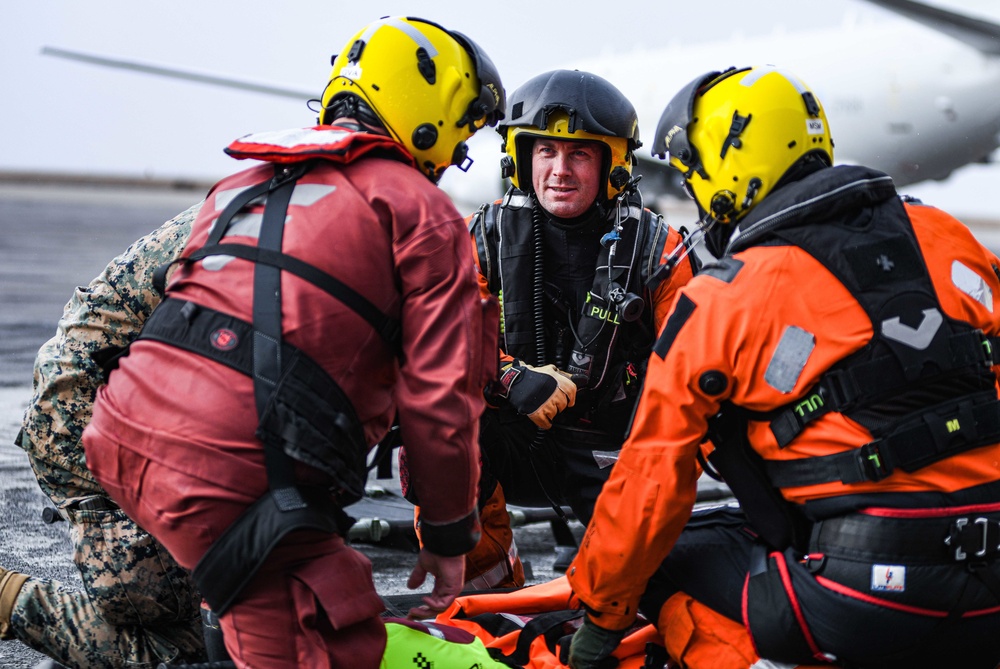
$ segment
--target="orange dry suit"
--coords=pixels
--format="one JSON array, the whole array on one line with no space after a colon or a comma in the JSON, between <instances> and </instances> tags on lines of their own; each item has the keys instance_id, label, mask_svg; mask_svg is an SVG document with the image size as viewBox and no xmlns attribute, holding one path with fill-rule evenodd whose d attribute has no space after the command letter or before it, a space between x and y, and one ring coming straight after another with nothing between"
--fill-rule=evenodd
<instances>
[{"instance_id":1,"label":"orange dry suit","mask_svg":"<svg viewBox=\"0 0 1000 669\"><path fill-rule=\"evenodd\" d=\"M994 354L1000 333L1000 263L959 221L936 209L898 198L889 176L860 166L823 169L777 190L741 220L724 256L683 288L650 359L645 387L630 434L599 502L568 579L598 625L619 630L632 621L645 591L644 607L656 608L679 589L746 626L761 657L785 662L840 661L882 666L918 666L931 658L993 668L1000 655L1000 638L990 631L1000 620L1000 415ZM717 445L711 459L740 500L746 518L726 509L690 515L696 490L698 448L707 435Z\"/></svg>"}]
</instances>

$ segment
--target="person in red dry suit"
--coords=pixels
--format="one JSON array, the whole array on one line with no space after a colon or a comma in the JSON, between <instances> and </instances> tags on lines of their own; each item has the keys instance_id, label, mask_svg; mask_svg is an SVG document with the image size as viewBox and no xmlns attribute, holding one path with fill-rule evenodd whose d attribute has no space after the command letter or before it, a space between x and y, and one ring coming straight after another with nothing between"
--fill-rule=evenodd
<instances>
[{"instance_id":1,"label":"person in red dry suit","mask_svg":"<svg viewBox=\"0 0 1000 669\"><path fill-rule=\"evenodd\" d=\"M436 579L423 609L444 610L464 583L464 556L480 536L476 506L478 419L483 407L482 388L495 369L496 306L480 298L464 222L436 183L448 165L468 166L466 138L502 117L505 95L494 65L470 38L419 18L386 17L364 27L336 55L317 127L247 135L229 146L230 155L263 162L220 181L208 195L162 302L101 390L84 439L88 465L122 509L160 540L193 576L211 609L219 615L227 651L238 666L375 668L382 660L387 638L368 560L343 542L350 521L342 509L363 494L368 449L385 435L397 413L412 456L412 481L424 502L424 545L408 585L417 587L429 572Z\"/></svg>"},{"instance_id":2,"label":"person in red dry suit","mask_svg":"<svg viewBox=\"0 0 1000 669\"><path fill-rule=\"evenodd\" d=\"M711 252L718 258L684 287L656 344L630 436L601 495L568 579L589 614L569 653L573 669L596 668L640 610L669 636L672 608L663 603L680 590L719 614L742 624L760 658L785 663L832 663L852 667L996 667L1000 654L1000 404L996 384L1000 320L1000 262L959 221L939 210L898 194L889 175L861 166L833 166L833 144L823 107L810 88L784 70L768 66L713 72L696 79L672 99L659 122L653 152L679 170L701 211ZM692 515L699 445L708 435L715 446L709 461L730 486L742 506Z\"/></svg>"}]
</instances>

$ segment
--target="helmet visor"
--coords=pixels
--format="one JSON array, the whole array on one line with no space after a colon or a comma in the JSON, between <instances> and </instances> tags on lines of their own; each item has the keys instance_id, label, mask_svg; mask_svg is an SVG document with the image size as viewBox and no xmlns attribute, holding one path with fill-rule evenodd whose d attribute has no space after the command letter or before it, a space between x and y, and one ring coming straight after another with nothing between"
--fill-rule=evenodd
<instances>
[{"instance_id":1,"label":"helmet visor","mask_svg":"<svg viewBox=\"0 0 1000 669\"><path fill-rule=\"evenodd\" d=\"M466 113L458 122L459 127L468 124L470 130L475 131L487 125L494 126L503 118L506 105L506 95L497 69L486 53L471 39L459 32L449 31L450 35L463 46L473 59L480 85L480 95L471 102Z\"/></svg>"},{"instance_id":2,"label":"helmet visor","mask_svg":"<svg viewBox=\"0 0 1000 669\"><path fill-rule=\"evenodd\" d=\"M720 75L717 70L696 78L679 91L670 101L661 116L655 132L652 150L652 155L662 159L675 160L686 168L685 178L689 178L693 172L703 173L703 168L697 149L689 142L688 127L692 119L695 99L702 87Z\"/></svg>"}]
</instances>

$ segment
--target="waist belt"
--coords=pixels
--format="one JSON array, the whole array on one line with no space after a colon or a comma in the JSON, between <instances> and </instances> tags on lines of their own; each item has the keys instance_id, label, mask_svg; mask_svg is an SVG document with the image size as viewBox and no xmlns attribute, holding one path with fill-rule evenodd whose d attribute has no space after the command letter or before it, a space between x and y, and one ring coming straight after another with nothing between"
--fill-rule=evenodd
<instances>
[{"instance_id":1,"label":"waist belt","mask_svg":"<svg viewBox=\"0 0 1000 669\"><path fill-rule=\"evenodd\" d=\"M956 562L978 563L995 559L1000 553L1000 508L980 513L958 514L938 517L900 518L857 513L816 522L813 527L809 547L810 553L856 560L900 562L904 564L946 564Z\"/></svg>"}]
</instances>

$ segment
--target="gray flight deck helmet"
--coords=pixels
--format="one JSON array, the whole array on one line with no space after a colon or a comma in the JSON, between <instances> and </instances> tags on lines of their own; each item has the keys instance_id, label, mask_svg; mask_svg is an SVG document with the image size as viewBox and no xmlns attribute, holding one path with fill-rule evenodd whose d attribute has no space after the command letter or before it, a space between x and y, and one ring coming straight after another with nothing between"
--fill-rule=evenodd
<instances>
[{"instance_id":1,"label":"gray flight deck helmet","mask_svg":"<svg viewBox=\"0 0 1000 669\"><path fill-rule=\"evenodd\" d=\"M506 116L497 129L503 139L502 177L510 178L514 187L531 192L531 149L534 140L541 137L559 139L596 142L602 144L604 159L602 172L608 188L598 198L613 199L628 181L635 163L635 152L641 145L636 111L627 98L611 83L596 75L576 70L554 70L534 77L514 91L509 97Z\"/></svg>"}]
</instances>

